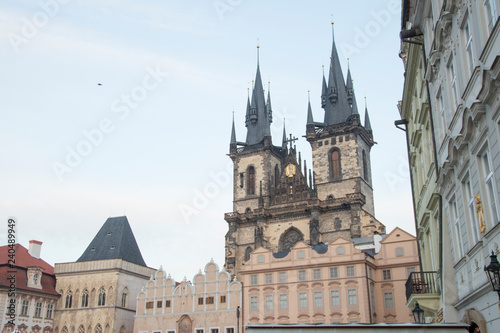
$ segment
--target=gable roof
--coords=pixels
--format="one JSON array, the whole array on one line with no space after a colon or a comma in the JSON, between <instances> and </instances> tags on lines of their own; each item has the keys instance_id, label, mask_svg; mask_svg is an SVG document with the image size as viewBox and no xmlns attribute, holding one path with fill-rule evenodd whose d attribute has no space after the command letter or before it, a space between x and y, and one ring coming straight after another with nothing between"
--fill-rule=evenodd
<instances>
[{"instance_id":1,"label":"gable roof","mask_svg":"<svg viewBox=\"0 0 500 333\"><path fill-rule=\"evenodd\" d=\"M380 242L383 243L399 242L403 241L414 240L417 238L404 230L398 227L396 227Z\"/></svg>"},{"instance_id":2,"label":"gable roof","mask_svg":"<svg viewBox=\"0 0 500 333\"><path fill-rule=\"evenodd\" d=\"M77 262L112 259L122 259L142 266L147 267L138 246L126 216L119 217L112 217L108 218Z\"/></svg>"}]
</instances>

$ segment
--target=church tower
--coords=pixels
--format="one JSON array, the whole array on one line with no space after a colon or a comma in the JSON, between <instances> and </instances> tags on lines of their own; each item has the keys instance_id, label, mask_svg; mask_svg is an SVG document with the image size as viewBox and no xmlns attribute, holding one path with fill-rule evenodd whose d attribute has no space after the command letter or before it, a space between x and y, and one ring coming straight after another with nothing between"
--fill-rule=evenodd
<instances>
[{"instance_id":1,"label":"church tower","mask_svg":"<svg viewBox=\"0 0 500 333\"><path fill-rule=\"evenodd\" d=\"M234 164L233 193L233 211L224 215L229 228L226 237L226 255L225 269L235 276L249 258L251 252L261 246L273 251L276 257L285 256L296 242L303 241L313 246L318 244L331 242L340 237L349 239L372 236L375 231L385 234L385 227L375 219L370 166L370 150L374 143L367 112L365 118L365 126L361 125L350 72L345 83L334 41L327 84L324 75L321 99L325 114L324 123L314 122L312 108L309 100L307 114L306 137L312 148L313 172L307 166L293 144L297 139L292 136L287 137L284 127L281 146L273 146L270 128L272 121L271 96L268 88L266 101L258 62L252 94L248 96L245 122L247 134L245 143L237 141L233 117L229 156Z\"/></svg>"}]
</instances>

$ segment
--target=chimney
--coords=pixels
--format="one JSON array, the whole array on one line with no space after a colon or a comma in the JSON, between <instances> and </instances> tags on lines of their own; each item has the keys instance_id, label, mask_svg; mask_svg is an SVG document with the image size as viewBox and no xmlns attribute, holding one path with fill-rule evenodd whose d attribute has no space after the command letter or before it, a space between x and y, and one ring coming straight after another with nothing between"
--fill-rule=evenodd
<instances>
[{"instance_id":1,"label":"chimney","mask_svg":"<svg viewBox=\"0 0 500 333\"><path fill-rule=\"evenodd\" d=\"M37 259L40 259L41 248L42 242L40 241L34 240L30 240L29 243L29 254L33 257Z\"/></svg>"},{"instance_id":2,"label":"chimney","mask_svg":"<svg viewBox=\"0 0 500 333\"><path fill-rule=\"evenodd\" d=\"M381 247L380 241L382 240L382 236L376 231L375 230L373 237L375 248L375 253L378 253L380 251Z\"/></svg>"}]
</instances>

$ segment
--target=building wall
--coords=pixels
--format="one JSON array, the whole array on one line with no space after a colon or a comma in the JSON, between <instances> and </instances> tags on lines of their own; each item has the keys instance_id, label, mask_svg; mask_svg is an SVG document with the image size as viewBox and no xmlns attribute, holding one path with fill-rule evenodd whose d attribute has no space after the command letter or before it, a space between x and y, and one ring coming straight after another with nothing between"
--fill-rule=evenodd
<instances>
[{"instance_id":1,"label":"building wall","mask_svg":"<svg viewBox=\"0 0 500 333\"><path fill-rule=\"evenodd\" d=\"M276 258L271 251L261 247L254 251L240 272L241 279L243 283L244 305L244 324L272 323L285 324L305 323L396 322L409 322L411 311L405 306L404 291L408 267L417 268L418 258L415 238L403 231L397 228L381 242L382 249L374 258L355 248L352 241L340 238L329 244L326 252L321 254L305 243L299 241L284 258ZM384 304L384 293L392 293L392 303ZM388 280L383 280L383 270L391 270L392 274ZM395 250L398 246L403 248L404 255L397 258ZM355 290L354 302L349 303L347 295ZM332 290L335 296L332 301ZM336 296L338 291L338 303Z\"/></svg>"},{"instance_id":2,"label":"building wall","mask_svg":"<svg viewBox=\"0 0 500 333\"><path fill-rule=\"evenodd\" d=\"M136 299L141 287L156 270L128 262L121 259L104 260L58 264L55 265L55 272L57 279L56 289L62 295L58 303L55 318L55 333L62 333L66 330L71 333L76 332L83 333L82 328L87 332L94 332L99 324L103 333L125 333L132 332L134 321ZM106 293L104 305L99 305L99 292L102 287ZM82 306L82 300L84 289L89 292L88 306ZM72 302L71 307L66 307L66 301L70 291L72 295ZM127 297L122 297L125 292Z\"/></svg>"},{"instance_id":3,"label":"building wall","mask_svg":"<svg viewBox=\"0 0 500 333\"><path fill-rule=\"evenodd\" d=\"M217 265L212 261L205 266L204 273L200 272L193 277L193 283L185 279L179 283L174 280L161 269L156 272L153 278L149 280L137 298L137 312L134 327L134 332L179 332L214 333L214 328L219 333L231 333L242 332L242 321L240 311L242 304L241 283L231 279L230 274L224 271L220 272ZM183 330L182 325L186 325L191 330Z\"/></svg>"},{"instance_id":4,"label":"building wall","mask_svg":"<svg viewBox=\"0 0 500 333\"><path fill-rule=\"evenodd\" d=\"M481 332L497 331L500 327L496 305L489 301L491 291L482 267L489 264L491 251L498 253L500 241L499 212L500 159L499 150L499 133L500 111L498 77L500 70L500 31L498 16L500 5L498 0L464 0L460 1L420 1L419 14L409 21L422 31L427 61L429 66L425 77L429 84L432 116L436 123L434 136L436 141L439 174L437 179L438 189L443 199L443 223L447 226L446 236L450 241L450 258L453 265L453 276L442 277L447 281L455 280L458 298L454 305L462 321L470 323L485 322L480 326ZM485 221L483 231L476 213L477 207L474 198L480 195ZM485 172L485 152L488 156L490 175ZM470 316L471 310L478 311L475 316Z\"/></svg>"}]
</instances>

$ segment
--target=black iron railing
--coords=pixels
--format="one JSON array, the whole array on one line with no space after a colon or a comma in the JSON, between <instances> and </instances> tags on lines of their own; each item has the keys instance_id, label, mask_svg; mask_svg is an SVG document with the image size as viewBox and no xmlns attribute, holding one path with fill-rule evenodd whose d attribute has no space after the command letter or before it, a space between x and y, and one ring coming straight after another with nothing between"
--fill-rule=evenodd
<instances>
[{"instance_id":1,"label":"black iron railing","mask_svg":"<svg viewBox=\"0 0 500 333\"><path fill-rule=\"evenodd\" d=\"M406 297L408 301L412 294L426 294L439 293L439 289L437 283L438 275L437 277L437 272L412 272L408 278L406 282Z\"/></svg>"}]
</instances>

